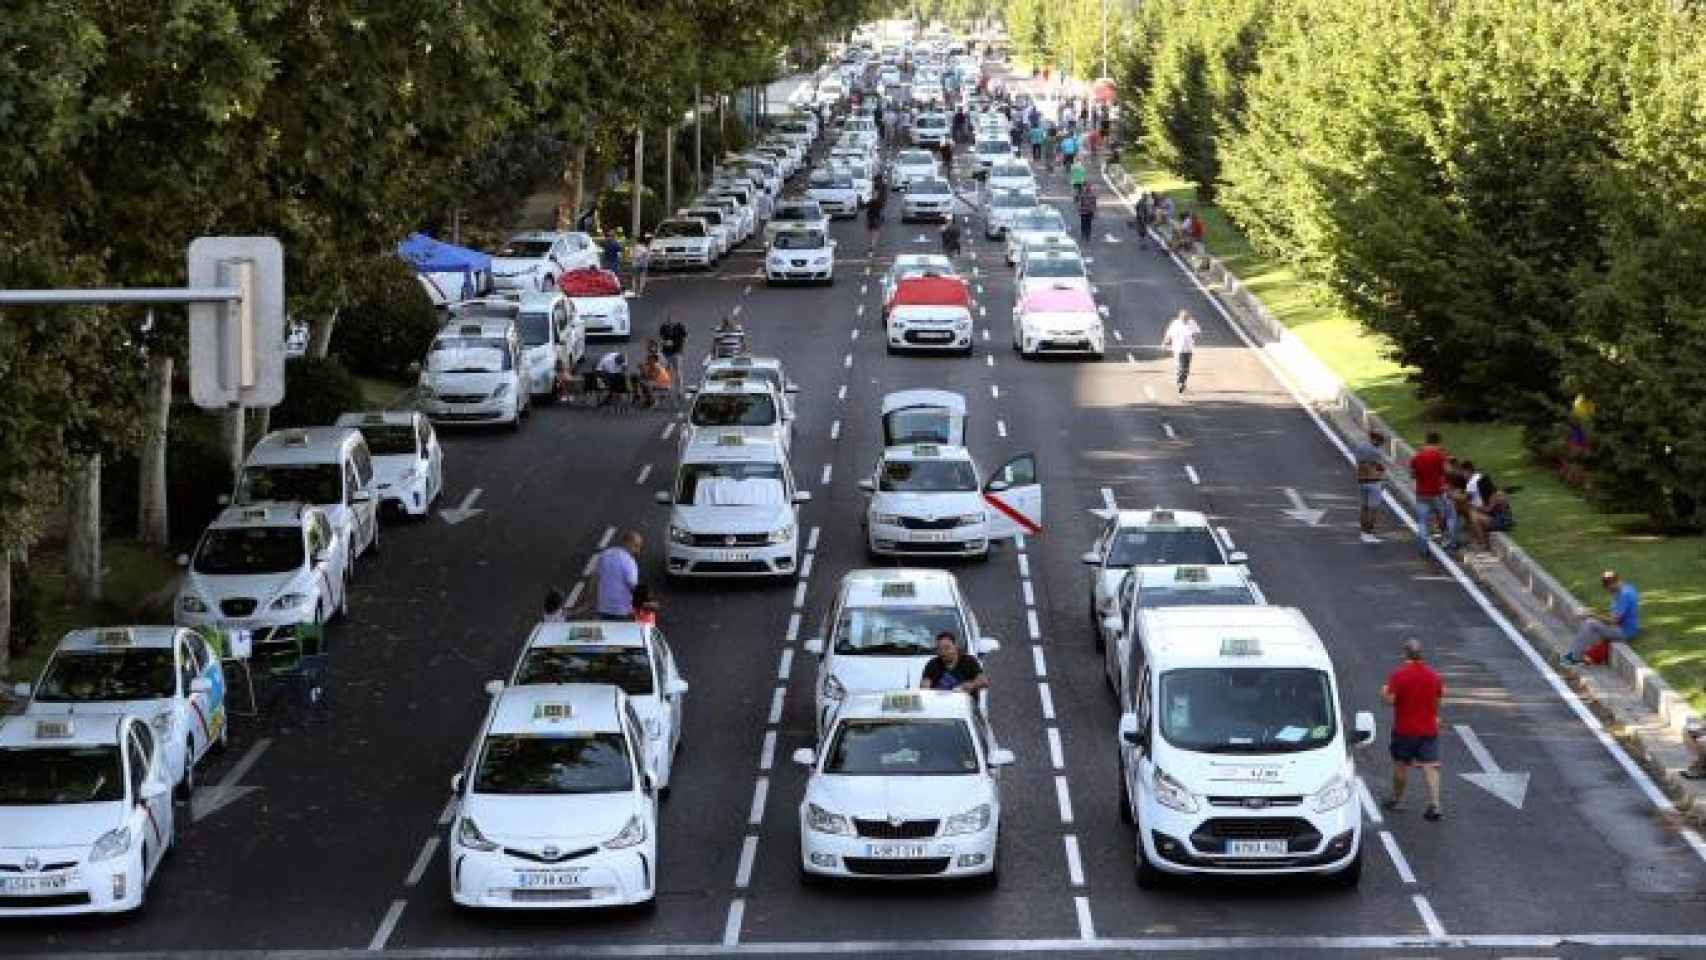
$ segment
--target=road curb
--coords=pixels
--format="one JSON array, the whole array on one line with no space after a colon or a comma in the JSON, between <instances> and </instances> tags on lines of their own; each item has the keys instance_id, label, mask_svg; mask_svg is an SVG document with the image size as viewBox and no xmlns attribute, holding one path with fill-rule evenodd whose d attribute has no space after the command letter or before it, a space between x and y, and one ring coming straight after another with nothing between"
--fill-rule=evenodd
<instances>
[{"instance_id":1,"label":"road curb","mask_svg":"<svg viewBox=\"0 0 1706 960\"><path fill-rule=\"evenodd\" d=\"M1466 555L1461 564L1538 645L1550 664L1613 735L1664 789L1685 819L1706 826L1706 783L1698 784L1679 775L1693 759L1681 743L1684 726L1700 718L1687 701L1627 644L1613 644L1608 668L1577 667L1559 659L1571 646L1573 626L1589 612L1577 599L1506 534L1491 533L1492 555ZM1376 427L1389 437L1386 453L1394 462L1407 461L1415 450L1336 377L1218 258L1205 254L1202 270L1174 259L1195 276L1258 349L1266 353L1291 384L1344 440L1364 438ZM1103 180L1130 207L1136 186L1129 173L1102 165ZM1414 511L1415 493L1408 479L1393 475L1388 486L1406 507Z\"/></svg>"}]
</instances>

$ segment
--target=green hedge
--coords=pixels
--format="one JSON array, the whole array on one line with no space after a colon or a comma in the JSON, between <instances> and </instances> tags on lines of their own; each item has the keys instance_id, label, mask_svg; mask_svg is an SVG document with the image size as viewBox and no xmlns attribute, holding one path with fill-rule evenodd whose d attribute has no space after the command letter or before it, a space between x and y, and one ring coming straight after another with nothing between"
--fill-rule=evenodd
<instances>
[{"instance_id":1,"label":"green hedge","mask_svg":"<svg viewBox=\"0 0 1706 960\"><path fill-rule=\"evenodd\" d=\"M351 373L403 381L410 364L421 361L440 327L440 319L416 276L399 262L398 269L382 269L361 292L356 301L341 311L333 333L330 350Z\"/></svg>"}]
</instances>

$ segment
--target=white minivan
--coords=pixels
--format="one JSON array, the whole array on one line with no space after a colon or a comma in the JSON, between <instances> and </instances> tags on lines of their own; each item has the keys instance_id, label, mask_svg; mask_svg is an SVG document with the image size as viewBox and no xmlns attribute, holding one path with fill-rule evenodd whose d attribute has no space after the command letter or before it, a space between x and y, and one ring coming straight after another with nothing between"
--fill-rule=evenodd
<instances>
[{"instance_id":1,"label":"white minivan","mask_svg":"<svg viewBox=\"0 0 1706 960\"><path fill-rule=\"evenodd\" d=\"M239 506L269 503L302 503L321 507L347 551L350 566L370 550L377 550L379 541L378 507L379 501L372 455L361 431L343 425L278 430L266 435L251 449L239 475L234 500Z\"/></svg>"},{"instance_id":2,"label":"white minivan","mask_svg":"<svg viewBox=\"0 0 1706 960\"><path fill-rule=\"evenodd\" d=\"M1297 608L1262 606L1180 607L1142 610L1122 688L1118 744L1122 819L1136 824L1135 853L1138 885L1148 888L1177 875L1323 875L1347 887L1361 880L1363 828L1352 749L1374 741L1375 723L1371 712L1358 711L1349 730L1345 729L1333 664L1319 636Z\"/></svg>"}]
</instances>

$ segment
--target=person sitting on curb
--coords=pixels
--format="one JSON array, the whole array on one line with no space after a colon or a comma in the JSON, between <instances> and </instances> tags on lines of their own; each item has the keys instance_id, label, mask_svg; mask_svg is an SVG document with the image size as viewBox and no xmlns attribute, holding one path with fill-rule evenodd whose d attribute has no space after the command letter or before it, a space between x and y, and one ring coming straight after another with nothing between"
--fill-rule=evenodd
<instances>
[{"instance_id":1,"label":"person sitting on curb","mask_svg":"<svg viewBox=\"0 0 1706 960\"><path fill-rule=\"evenodd\" d=\"M1613 596L1607 614L1591 614L1584 619L1576 634L1570 651L1562 658L1565 663L1580 665L1586 663L1589 650L1602 642L1632 641L1639 633L1639 595L1633 584L1625 583L1616 571L1608 569L1603 572L1601 578L1602 586ZM1595 662L1603 662L1597 656Z\"/></svg>"},{"instance_id":2,"label":"person sitting on curb","mask_svg":"<svg viewBox=\"0 0 1706 960\"><path fill-rule=\"evenodd\" d=\"M1685 723L1683 731L1683 744L1693 758L1693 762L1679 773L1683 778L1693 780L1706 780L1706 742L1706 721L1694 716Z\"/></svg>"}]
</instances>

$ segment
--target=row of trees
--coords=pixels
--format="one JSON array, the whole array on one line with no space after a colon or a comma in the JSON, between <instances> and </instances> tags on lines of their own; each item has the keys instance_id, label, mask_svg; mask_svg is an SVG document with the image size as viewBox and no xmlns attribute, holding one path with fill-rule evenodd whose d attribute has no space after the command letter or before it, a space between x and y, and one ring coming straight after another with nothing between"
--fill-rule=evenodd
<instances>
[{"instance_id":1,"label":"row of trees","mask_svg":"<svg viewBox=\"0 0 1706 960\"><path fill-rule=\"evenodd\" d=\"M1005 0L1004 19L1012 50L1019 60L1034 68L1049 67L1081 81L1102 77L1113 69L1123 23L1137 6L1136 0Z\"/></svg>"},{"instance_id":2,"label":"row of trees","mask_svg":"<svg viewBox=\"0 0 1706 960\"><path fill-rule=\"evenodd\" d=\"M1319 279L1363 324L1387 337L1422 394L1447 415L1522 423L1542 453L1557 453L1570 417L1587 411L1589 490L1611 507L1646 512L1664 525L1699 524L1696 505L1706 498L1706 22L1698 5L1658 0L1149 0L1122 34L1122 88L1145 150L1219 202L1256 245Z\"/></svg>"},{"instance_id":3,"label":"row of trees","mask_svg":"<svg viewBox=\"0 0 1706 960\"><path fill-rule=\"evenodd\" d=\"M566 195L581 197L581 179L628 163L635 130L662 132L706 97L773 79L784 51L809 47L863 19L875 0L657 0L643 4L550 0L56 0L20 5L0 20L0 233L0 288L180 285L187 241L202 234L267 234L285 243L290 313L313 324L316 352L323 353L342 310L378 272L393 268L396 241L417 227L448 222L452 209L482 210L476 191L540 169L540 150L552 155ZM0 669L5 657L7 562L38 539L62 505L70 508L73 531L98 522L101 460L159 442L162 453L143 473L164 485L163 436L185 329L177 311L12 309L0 316ZM143 518L144 538L165 540L165 518ZM78 559L98 577L99 556Z\"/></svg>"}]
</instances>

